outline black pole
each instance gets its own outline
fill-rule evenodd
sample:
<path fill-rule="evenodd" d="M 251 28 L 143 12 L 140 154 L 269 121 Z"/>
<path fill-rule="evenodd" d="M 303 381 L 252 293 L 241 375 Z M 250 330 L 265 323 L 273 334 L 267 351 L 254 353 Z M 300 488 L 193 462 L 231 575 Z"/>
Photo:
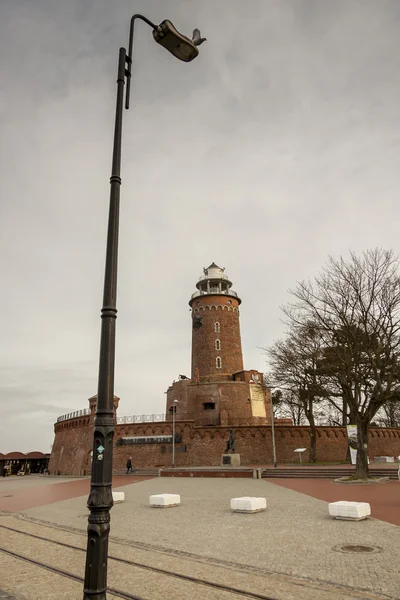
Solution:
<path fill-rule="evenodd" d="M 116 111 L 112 165 L 109 214 L 103 304 L 101 312 L 101 335 L 97 402 L 95 422 L 91 479 L 91 489 L 87 505 L 90 511 L 88 519 L 88 533 L 84 589 L 84 600 L 106 600 L 107 576 L 108 543 L 110 524 L 110 510 L 113 506 L 112 493 L 112 466 L 114 426 L 114 409 L 113 405 L 114 389 L 115 339 L 117 310 L 116 306 L 117 286 L 118 240 L 120 187 L 121 183 L 120 173 L 121 155 L 122 121 L 124 94 L 126 55 L 126 48 L 121 48 L 119 52 Z"/>
<path fill-rule="evenodd" d="M 108 547 L 110 524 L 110 510 L 113 506 L 112 493 L 113 440 L 114 434 L 114 382 L 115 350 L 117 278 L 119 214 L 120 189 L 121 181 L 120 173 L 121 157 L 122 123 L 125 77 L 127 80 L 126 100 L 125 108 L 129 108 L 130 83 L 132 63 L 134 26 L 136 19 L 142 20 L 154 30 L 158 30 L 158 26 L 142 15 L 136 14 L 131 18 L 128 56 L 125 48 L 120 48 L 118 67 L 116 112 L 115 123 L 110 195 L 110 201 L 103 300 L 98 384 L 96 413 L 94 425 L 91 479 L 91 489 L 87 503 L 90 513 L 88 519 L 88 532 L 84 587 L 84 600 L 106 600 Z M 175 45 L 169 42 L 165 47 L 178 58 L 187 62 L 187 54 L 178 51 L 181 44 L 197 45 L 177 32 L 168 20 L 169 26 L 168 32 L 175 37 Z M 193 60 L 193 55 L 188 59 Z"/>
<path fill-rule="evenodd" d="M 97 402 L 94 426 L 91 480 L 91 489 L 87 504 L 89 510 L 87 547 L 84 586 L 84 600 L 106 600 L 107 578 L 108 545 L 110 525 L 110 511 L 113 505 L 112 492 L 113 441 L 114 433 L 114 405 L 115 338 L 117 311 L 116 305 L 117 285 L 119 211 L 121 176 L 120 175 L 122 131 L 122 123 L 125 77 L 128 83 L 125 108 L 129 108 L 129 98 L 133 43 L 134 24 L 137 17 L 156 29 L 156 25 L 141 15 L 135 14 L 131 21 L 128 57 L 125 48 L 120 48 L 118 66 L 116 111 L 115 122 L 112 167 L 110 182 L 110 202 L 107 241 L 103 304 L 101 312 L 101 334 Z"/>

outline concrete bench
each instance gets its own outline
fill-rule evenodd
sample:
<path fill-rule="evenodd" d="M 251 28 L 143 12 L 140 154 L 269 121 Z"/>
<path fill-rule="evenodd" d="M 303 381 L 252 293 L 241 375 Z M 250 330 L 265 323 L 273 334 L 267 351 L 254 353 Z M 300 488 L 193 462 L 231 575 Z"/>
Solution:
<path fill-rule="evenodd" d="M 180 505 L 180 495 L 176 494 L 159 494 L 155 495 L 151 495 L 149 498 L 149 502 L 151 507 L 161 508 L 174 507 Z"/>
<path fill-rule="evenodd" d="M 234 498 L 230 500 L 230 507 L 232 511 L 236 512 L 249 513 L 253 513 L 262 511 L 266 509 L 267 505 L 266 498 L 258 497 L 240 497 L 238 498 Z"/>
<path fill-rule="evenodd" d="M 354 520 L 358 521 L 367 518 L 371 513 L 370 504 L 365 502 L 337 501 L 329 504 L 329 515 L 337 519 L 348 520 Z"/>
<path fill-rule="evenodd" d="M 112 495 L 113 501 L 114 504 L 121 503 L 125 500 L 125 493 L 123 492 L 118 492 L 112 491 Z"/>

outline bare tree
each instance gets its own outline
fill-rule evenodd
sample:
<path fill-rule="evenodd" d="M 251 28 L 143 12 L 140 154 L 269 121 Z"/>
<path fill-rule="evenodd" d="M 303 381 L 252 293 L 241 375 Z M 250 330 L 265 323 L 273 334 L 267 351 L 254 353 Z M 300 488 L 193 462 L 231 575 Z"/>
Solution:
<path fill-rule="evenodd" d="M 358 428 L 356 478 L 368 478 L 368 427 L 376 414 L 395 394 L 400 393 L 400 370 L 399 366 L 400 346 L 400 281 L 398 273 L 399 259 L 390 251 L 376 249 L 365 252 L 359 257 L 352 253 L 349 261 L 330 259 L 320 275 L 313 281 L 301 282 L 291 293 L 297 300 L 283 309 L 293 327 L 302 327 L 312 322 L 325 349 L 320 364 L 320 375 L 325 377 L 328 384 L 326 399 L 335 404 L 341 392 L 346 412 Z"/>
<path fill-rule="evenodd" d="M 305 416 L 303 406 L 298 397 L 293 391 L 276 389 L 271 396 L 273 405 L 275 409 L 275 416 L 278 418 L 288 418 L 292 420 L 293 424 L 297 426 L 304 425 Z"/>
<path fill-rule="evenodd" d="M 270 372 L 269 376 L 275 385 L 286 391 L 286 408 L 289 402 L 292 414 L 301 409 L 310 426 L 310 462 L 316 462 L 317 458 L 316 449 L 316 410 L 320 401 L 325 397 L 326 391 L 321 385 L 317 367 L 322 354 L 321 337 L 309 321 L 301 325 L 292 326 L 285 339 L 278 341 L 266 351 L 269 358 Z"/>
<path fill-rule="evenodd" d="M 381 408 L 376 415 L 375 420 L 379 426 L 398 428 L 400 427 L 400 398 L 398 394 L 394 394 L 392 398 L 388 399 L 387 401 Z"/>
<path fill-rule="evenodd" d="M 328 401 L 322 399 L 318 405 L 318 409 L 315 416 L 315 419 L 318 426 L 342 426 L 342 422 L 343 418 L 342 412 L 339 410 Z"/>

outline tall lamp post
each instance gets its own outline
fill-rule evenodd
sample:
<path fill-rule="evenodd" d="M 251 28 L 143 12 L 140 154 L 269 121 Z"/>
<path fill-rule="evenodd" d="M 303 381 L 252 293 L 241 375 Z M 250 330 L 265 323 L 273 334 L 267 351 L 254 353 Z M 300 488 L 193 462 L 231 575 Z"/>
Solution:
<path fill-rule="evenodd" d="M 172 467 L 175 468 L 175 418 L 177 405 L 179 402 L 176 398 L 173 402 L 173 407 L 172 405 L 173 413 L 173 418 L 172 437 Z"/>
<path fill-rule="evenodd" d="M 136 14 L 131 19 L 128 55 L 125 48 L 120 48 L 118 64 L 116 109 L 110 190 L 110 202 L 106 254 L 103 305 L 101 311 L 101 333 L 99 367 L 97 404 L 94 426 L 93 453 L 91 476 L 91 488 L 87 503 L 90 513 L 88 519 L 88 532 L 84 589 L 84 600 L 106 600 L 107 579 L 108 542 L 110 526 L 110 510 L 113 504 L 112 495 L 112 466 L 114 423 L 114 381 L 117 279 L 119 208 L 121 178 L 120 174 L 123 106 L 124 102 L 124 86 L 126 80 L 125 109 L 129 108 L 134 26 L 137 19 L 142 20 L 152 28 L 154 40 L 177 58 L 185 62 L 190 62 L 199 54 L 198 47 L 204 40 L 198 29 L 194 30 L 192 39 L 180 34 L 169 20 L 165 20 L 158 26 L 140 14 Z"/>
<path fill-rule="evenodd" d="M 274 468 L 277 468 L 276 447 L 275 433 L 274 414 L 273 402 L 272 398 L 272 394 L 270 394 L 270 399 L 271 421 L 271 432 L 272 442 L 273 458 Z M 275 386 L 271 386 L 264 383 L 265 387 L 270 390 L 275 389 Z M 266 377 L 264 374 L 264 381 L 266 381 Z"/>
<path fill-rule="evenodd" d="M 277 468 L 276 450 L 274 420 L 274 411 L 273 407 L 272 394 L 271 395 L 271 402 L 270 400 L 271 408 L 271 424 L 272 442 L 273 454 L 274 468 Z"/>

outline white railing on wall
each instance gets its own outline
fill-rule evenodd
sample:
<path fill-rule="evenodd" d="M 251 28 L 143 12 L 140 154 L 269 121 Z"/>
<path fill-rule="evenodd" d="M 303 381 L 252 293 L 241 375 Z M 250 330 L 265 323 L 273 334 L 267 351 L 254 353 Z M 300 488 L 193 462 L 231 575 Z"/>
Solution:
<path fill-rule="evenodd" d="M 139 415 L 135 415 L 127 416 L 117 417 L 117 424 L 118 424 L 145 423 L 164 422 L 166 416 L 163 412 L 162 414 Z"/>
<path fill-rule="evenodd" d="M 198 291 L 194 292 L 191 296 L 191 300 L 192 299 L 202 296 L 211 295 L 222 295 L 229 296 L 238 297 L 238 293 L 232 290 L 226 291 L 221 291 L 217 290 L 219 291 L 212 291 L 208 292 L 204 291 Z"/>
<path fill-rule="evenodd" d="M 57 423 L 60 422 L 76 418 L 90 414 L 90 409 L 86 408 L 78 411 L 77 411 L 63 415 L 57 418 Z"/>

